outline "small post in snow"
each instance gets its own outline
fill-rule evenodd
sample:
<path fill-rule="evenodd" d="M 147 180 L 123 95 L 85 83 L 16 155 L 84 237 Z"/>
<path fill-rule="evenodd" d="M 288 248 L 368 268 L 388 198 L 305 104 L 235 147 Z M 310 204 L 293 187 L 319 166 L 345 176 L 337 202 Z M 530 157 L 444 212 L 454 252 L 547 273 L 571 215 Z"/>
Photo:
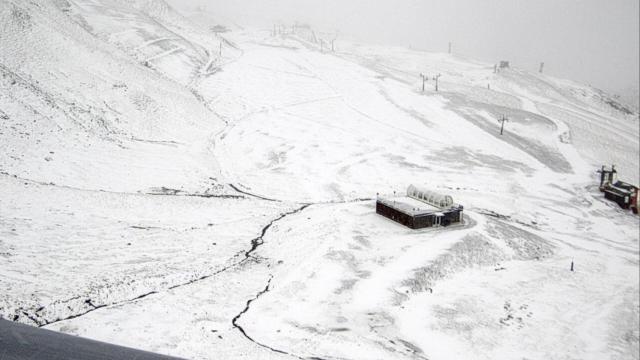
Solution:
<path fill-rule="evenodd" d="M 433 80 L 435 80 L 435 91 L 437 92 L 439 90 L 438 85 L 439 80 L 438 80 L 441 76 L 441 74 L 439 74 L 435 76 L 434 75 Z"/>
<path fill-rule="evenodd" d="M 570 269 L 571 272 L 574 272 L 574 262 L 572 258 Z"/>
<path fill-rule="evenodd" d="M 223 48 L 222 40 L 219 45 L 219 55 L 221 58 L 222 54 L 222 46 Z"/>
<path fill-rule="evenodd" d="M 541 62 L 540 65 L 539 69 L 539 73 L 543 73 L 544 66 L 544 62 Z"/>
<path fill-rule="evenodd" d="M 425 75 L 421 73 L 420 75 L 422 79 L 422 92 L 426 91 L 425 90 L 425 83 L 428 79 L 428 75 Z"/>
<path fill-rule="evenodd" d="M 504 125 L 505 122 L 509 121 L 507 117 L 504 115 L 502 115 L 501 119 L 497 120 L 501 123 L 501 126 L 500 135 L 503 135 Z"/>

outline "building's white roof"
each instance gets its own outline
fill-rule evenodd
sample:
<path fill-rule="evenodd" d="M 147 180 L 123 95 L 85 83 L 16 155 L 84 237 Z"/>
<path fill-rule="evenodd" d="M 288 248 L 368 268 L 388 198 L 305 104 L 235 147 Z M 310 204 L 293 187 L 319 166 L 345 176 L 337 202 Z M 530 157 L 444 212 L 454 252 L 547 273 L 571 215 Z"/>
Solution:
<path fill-rule="evenodd" d="M 378 198 L 378 201 L 390 207 L 394 208 L 411 216 L 421 215 L 435 213 L 440 211 L 440 209 L 423 202 L 407 196 L 402 196 L 386 199 L 382 198 Z"/>

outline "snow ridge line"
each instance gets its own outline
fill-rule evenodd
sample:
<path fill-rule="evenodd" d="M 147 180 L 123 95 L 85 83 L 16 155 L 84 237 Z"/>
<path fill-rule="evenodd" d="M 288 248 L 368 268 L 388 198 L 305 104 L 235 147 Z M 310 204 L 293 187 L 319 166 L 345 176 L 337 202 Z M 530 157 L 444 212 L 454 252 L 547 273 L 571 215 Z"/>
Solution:
<path fill-rule="evenodd" d="M 305 203 L 308 205 L 332 205 L 349 204 L 363 202 L 372 201 L 376 199 L 374 198 L 353 198 L 355 199 L 345 200 L 332 200 L 321 202 Z"/>
<path fill-rule="evenodd" d="M 250 336 L 246 332 L 242 326 L 238 324 L 238 322 L 242 315 L 248 312 L 252 303 L 257 300 L 263 295 L 270 291 L 271 282 L 273 279 L 273 275 L 270 275 L 269 279 L 264 289 L 258 292 L 254 298 L 247 300 L 245 308 L 232 319 L 232 324 L 234 328 L 238 329 L 243 336 L 250 341 L 261 347 L 265 348 L 273 352 L 294 357 L 298 359 L 305 359 L 301 357 L 269 346 L 261 343 L 255 340 Z"/>
<path fill-rule="evenodd" d="M 246 199 L 246 197 L 241 195 L 221 194 L 196 193 L 187 192 L 182 190 L 176 189 L 167 188 L 163 186 L 159 188 L 151 188 L 151 192 L 143 193 L 147 195 L 160 196 L 175 196 L 192 197 L 209 198 L 232 199 Z"/>
<path fill-rule="evenodd" d="M 535 222 L 527 223 L 523 221 L 517 219 L 513 219 L 512 216 L 501 214 L 489 209 L 479 208 L 470 208 L 466 210 L 474 211 L 482 215 L 513 223 L 514 223 L 537 230 L 541 230 L 540 229 Z"/>
<path fill-rule="evenodd" d="M 166 192 L 134 192 L 118 191 L 98 189 L 93 189 L 83 188 L 65 185 L 61 185 L 51 182 L 47 182 L 35 180 L 23 177 L 0 170 L 0 176 L 4 176 L 25 182 L 35 185 L 43 186 L 75 191 L 121 195 L 142 196 L 164 196 L 187 197 L 212 198 L 225 199 L 246 199 L 246 196 L 227 194 L 223 194 L 191 193 L 180 190 L 165 188 L 161 187 L 160 190 L 164 189 Z M 279 201 L 277 200 L 269 200 L 272 201 Z"/>
<path fill-rule="evenodd" d="M 54 324 L 60 322 L 77 318 L 85 315 L 94 311 L 108 306 L 119 305 L 141 299 L 154 294 L 158 294 L 156 290 L 139 295 L 134 298 L 108 304 L 95 305 L 90 298 L 86 299 L 84 303 L 91 307 L 87 310 L 79 313 L 73 314 L 63 318 L 57 318 L 54 320 L 48 320 L 41 318 L 39 313 L 46 308 L 42 306 L 35 310 L 35 312 L 30 314 L 24 309 L 18 309 L 19 312 L 34 323 L 38 327 L 42 327 Z M 16 321 L 19 319 L 19 315 L 14 315 L 13 318 L 7 320 Z M 66 300 L 66 302 L 77 299 L 80 297 L 76 297 Z"/>
<path fill-rule="evenodd" d="M 38 327 L 42 327 L 54 324 L 60 322 L 74 319 L 80 317 L 97 310 L 109 306 L 118 305 L 126 303 L 135 301 L 157 293 L 156 291 L 153 291 L 140 295 L 134 298 L 115 303 L 109 304 L 94 305 L 91 300 L 92 299 L 88 299 L 84 302 L 92 308 L 84 312 L 76 314 L 63 318 L 59 318 L 55 320 L 51 321 L 46 321 L 43 323 L 38 322 L 37 319 L 34 319 L 30 316 L 27 317 L 36 323 Z M 27 314 L 23 310 L 23 314 Z"/>
<path fill-rule="evenodd" d="M 276 202 L 282 202 L 281 200 L 273 199 L 264 197 L 259 195 L 244 191 L 240 189 L 236 186 L 233 184 L 230 183 L 227 185 L 237 192 L 246 195 L 263 200 L 267 201 Z"/>

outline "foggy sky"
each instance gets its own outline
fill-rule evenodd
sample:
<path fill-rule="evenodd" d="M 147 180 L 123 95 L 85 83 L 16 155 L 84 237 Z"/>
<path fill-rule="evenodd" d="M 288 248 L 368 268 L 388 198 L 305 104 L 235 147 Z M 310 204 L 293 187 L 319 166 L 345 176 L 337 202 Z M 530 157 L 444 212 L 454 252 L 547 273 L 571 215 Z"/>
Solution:
<path fill-rule="evenodd" d="M 541 61 L 545 61 L 545 73 L 574 80 L 613 92 L 628 94 L 631 88 L 638 89 L 639 66 L 639 0 L 388 0 L 168 0 L 178 10 L 200 5 L 223 21 L 234 21 L 244 26 L 268 27 L 277 21 L 289 23 L 296 21 L 308 23 L 323 30 L 337 30 L 349 38 L 369 43 L 399 45 L 423 50 L 446 52 L 449 40 L 453 43 L 454 53 L 492 63 L 502 59 L 510 60 L 514 66 L 535 71 Z"/>

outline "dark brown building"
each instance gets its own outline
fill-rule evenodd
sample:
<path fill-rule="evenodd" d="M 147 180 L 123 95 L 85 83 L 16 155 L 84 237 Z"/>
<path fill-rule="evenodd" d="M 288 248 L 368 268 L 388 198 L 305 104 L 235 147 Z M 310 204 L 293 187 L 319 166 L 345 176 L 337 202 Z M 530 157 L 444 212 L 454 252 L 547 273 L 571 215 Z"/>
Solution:
<path fill-rule="evenodd" d="M 402 196 L 390 198 L 384 198 L 378 197 L 376 204 L 376 212 L 381 215 L 413 229 L 417 229 L 438 226 L 447 226 L 456 223 L 462 222 L 463 217 L 462 213 L 464 208 L 460 205 L 454 204 L 451 196 L 443 195 L 430 191 L 418 188 L 412 185 L 407 190 L 406 196 Z"/>

